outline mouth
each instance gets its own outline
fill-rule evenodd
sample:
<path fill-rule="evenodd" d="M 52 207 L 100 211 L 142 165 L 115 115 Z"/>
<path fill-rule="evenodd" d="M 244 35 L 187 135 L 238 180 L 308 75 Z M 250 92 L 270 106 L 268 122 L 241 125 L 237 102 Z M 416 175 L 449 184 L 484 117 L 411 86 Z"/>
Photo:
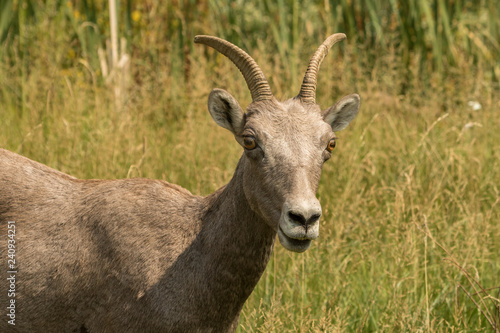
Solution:
<path fill-rule="evenodd" d="M 280 226 L 278 229 L 278 237 L 281 244 L 287 249 L 294 252 L 303 252 L 307 250 L 310 246 L 312 241 L 311 239 L 300 239 L 292 238 L 286 235 Z"/>

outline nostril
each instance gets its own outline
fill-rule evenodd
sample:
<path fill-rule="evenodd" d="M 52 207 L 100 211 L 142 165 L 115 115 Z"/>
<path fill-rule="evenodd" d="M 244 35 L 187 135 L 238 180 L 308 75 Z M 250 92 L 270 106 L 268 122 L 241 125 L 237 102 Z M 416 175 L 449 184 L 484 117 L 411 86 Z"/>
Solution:
<path fill-rule="evenodd" d="M 304 225 L 306 224 L 306 220 L 303 216 L 302 214 L 289 211 L 288 214 L 289 219 L 293 221 L 301 224 Z"/>
<path fill-rule="evenodd" d="M 309 225 L 310 224 L 312 224 L 316 222 L 320 219 L 321 214 L 313 214 L 307 221 L 306 223 Z"/>

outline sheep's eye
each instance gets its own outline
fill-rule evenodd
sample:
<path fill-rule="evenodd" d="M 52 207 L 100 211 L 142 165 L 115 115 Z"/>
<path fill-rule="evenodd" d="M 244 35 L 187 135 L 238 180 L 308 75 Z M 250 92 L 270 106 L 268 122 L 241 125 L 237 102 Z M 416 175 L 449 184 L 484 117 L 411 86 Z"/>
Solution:
<path fill-rule="evenodd" d="M 245 148 L 249 150 L 251 150 L 255 148 L 256 146 L 255 138 L 246 136 L 246 137 L 243 138 L 243 143 Z"/>
<path fill-rule="evenodd" d="M 332 152 L 336 145 L 336 143 L 335 139 L 331 139 L 328 144 L 326 150 L 330 152 Z"/>

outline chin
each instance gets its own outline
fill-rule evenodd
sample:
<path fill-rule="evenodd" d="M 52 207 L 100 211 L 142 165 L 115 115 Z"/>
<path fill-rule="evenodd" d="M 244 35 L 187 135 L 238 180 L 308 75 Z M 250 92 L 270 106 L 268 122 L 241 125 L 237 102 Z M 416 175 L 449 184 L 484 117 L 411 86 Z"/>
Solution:
<path fill-rule="evenodd" d="M 280 229 L 282 228 L 278 228 L 278 236 L 279 240 L 283 247 L 290 251 L 301 253 L 301 252 L 305 252 L 311 246 L 312 240 L 310 239 L 295 239 L 288 236 Z"/>

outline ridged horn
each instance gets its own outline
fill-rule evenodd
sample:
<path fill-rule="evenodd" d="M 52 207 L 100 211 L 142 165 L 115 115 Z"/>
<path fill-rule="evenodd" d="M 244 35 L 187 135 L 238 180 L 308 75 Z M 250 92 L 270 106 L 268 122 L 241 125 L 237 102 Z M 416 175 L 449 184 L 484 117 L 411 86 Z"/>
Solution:
<path fill-rule="evenodd" d="M 253 101 L 257 101 L 268 100 L 272 98 L 272 93 L 269 84 L 262 71 L 253 58 L 240 48 L 225 40 L 212 36 L 199 35 L 194 37 L 194 42 L 210 46 L 231 60 L 238 68 L 244 77 L 251 94 Z"/>
<path fill-rule="evenodd" d="M 337 33 L 328 37 L 319 47 L 311 59 L 304 77 L 303 82 L 298 97 L 303 103 L 310 104 L 314 104 L 316 95 L 317 75 L 320 66 L 323 60 L 332 46 L 338 42 L 344 40 L 346 37 L 346 35 L 342 33 Z"/>

